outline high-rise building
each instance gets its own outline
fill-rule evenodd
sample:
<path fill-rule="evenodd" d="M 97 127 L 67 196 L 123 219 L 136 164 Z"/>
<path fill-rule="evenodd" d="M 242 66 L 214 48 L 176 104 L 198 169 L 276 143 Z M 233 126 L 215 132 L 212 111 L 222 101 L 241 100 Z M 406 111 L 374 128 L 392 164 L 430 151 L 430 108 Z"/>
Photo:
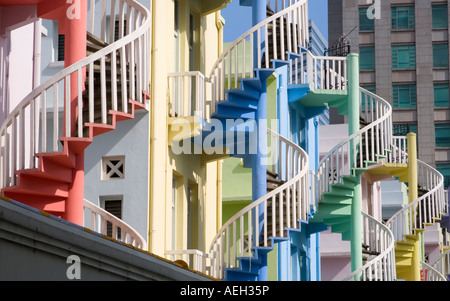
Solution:
<path fill-rule="evenodd" d="M 374 92 L 389 101 L 393 108 L 394 135 L 404 135 L 409 132 L 417 133 L 419 157 L 426 163 L 436 167 L 445 177 L 445 187 L 450 186 L 450 113 L 449 90 L 449 46 L 450 34 L 449 27 L 450 1 L 412 0 L 367 1 L 363 0 L 333 0 L 328 2 L 329 30 L 329 44 L 331 48 L 344 40 L 348 43 L 351 52 L 360 54 L 360 81 L 362 87 Z M 332 115 L 329 119 L 332 123 L 343 119 Z"/>

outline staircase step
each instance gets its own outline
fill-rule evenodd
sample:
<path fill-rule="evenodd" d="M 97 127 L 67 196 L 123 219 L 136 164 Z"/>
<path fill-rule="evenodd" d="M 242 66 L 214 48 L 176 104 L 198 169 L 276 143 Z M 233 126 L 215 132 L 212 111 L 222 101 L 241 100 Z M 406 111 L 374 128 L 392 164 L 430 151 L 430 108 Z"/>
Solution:
<path fill-rule="evenodd" d="M 242 107 L 245 107 L 253 109 L 257 109 L 258 104 L 259 100 L 259 92 L 258 94 L 252 93 L 242 89 L 234 89 L 226 92 L 227 96 L 227 101 L 233 103 Z"/>
<path fill-rule="evenodd" d="M 228 281 L 257 281 L 259 274 L 257 273 L 250 272 L 241 270 L 238 268 L 228 268 L 223 270 L 225 270 L 225 280 Z"/>
<path fill-rule="evenodd" d="M 322 213 L 325 212 L 331 216 L 347 216 L 351 214 L 351 206 L 349 205 L 345 205 L 325 204 L 321 204 L 320 206 L 320 210 Z"/>
<path fill-rule="evenodd" d="M 339 223 L 341 224 L 337 224 L 331 225 L 331 231 L 334 233 L 342 233 L 346 232 L 350 230 L 350 224 L 348 223 Z"/>
<path fill-rule="evenodd" d="M 399 267 L 410 267 L 412 264 L 412 259 L 410 258 L 397 258 L 396 256 L 396 266 Z"/>
<path fill-rule="evenodd" d="M 343 175 L 345 176 L 341 176 L 341 180 L 342 178 L 344 185 L 345 183 L 349 183 L 356 184 L 357 183 L 357 179 L 356 176 L 352 175 Z"/>
<path fill-rule="evenodd" d="M 344 216 L 346 217 L 338 217 L 324 218 L 324 223 L 331 226 L 335 224 L 346 223 L 350 223 L 350 217 L 348 216 Z"/>
<path fill-rule="evenodd" d="M 48 179 L 32 176 L 25 173 L 18 178 L 18 183 L 16 187 L 11 189 L 17 193 L 28 194 L 33 194 L 45 196 L 53 196 L 61 198 L 66 198 L 68 195 L 68 184 L 58 181 L 51 181 Z"/>
<path fill-rule="evenodd" d="M 395 245 L 396 247 L 394 248 L 400 252 L 401 251 L 406 252 L 410 252 L 414 251 L 414 244 L 407 243 L 403 242 L 396 242 Z"/>
<path fill-rule="evenodd" d="M 353 201 L 353 199 L 354 198 L 343 195 L 335 194 L 337 193 L 327 192 L 329 193 L 324 193 L 321 202 L 321 204 L 334 204 L 339 205 L 337 204 L 344 205 L 351 205 Z"/>

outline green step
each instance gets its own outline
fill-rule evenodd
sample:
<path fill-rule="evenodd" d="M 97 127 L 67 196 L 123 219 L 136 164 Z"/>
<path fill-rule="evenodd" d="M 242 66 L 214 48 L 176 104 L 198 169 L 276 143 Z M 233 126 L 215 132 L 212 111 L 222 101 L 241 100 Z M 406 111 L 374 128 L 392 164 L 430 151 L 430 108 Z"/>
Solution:
<path fill-rule="evenodd" d="M 373 161 L 365 161 L 365 163 L 366 167 L 368 167 L 376 164 L 379 162 Z"/>
<path fill-rule="evenodd" d="M 324 193 L 323 196 L 322 200 L 319 202 L 322 204 L 334 204 L 339 205 L 337 204 L 346 205 L 351 205 L 353 201 L 353 197 L 338 193 L 328 192 L 326 193 Z"/>
<path fill-rule="evenodd" d="M 331 226 L 335 224 L 346 223 L 350 223 L 350 218 L 347 216 L 343 217 L 338 217 L 326 218 L 322 221 L 326 224 Z"/>
<path fill-rule="evenodd" d="M 341 224 L 336 224 L 331 226 L 331 231 L 334 233 L 343 233 L 349 231 L 350 231 L 350 224 L 348 223 L 339 223 Z"/>
<path fill-rule="evenodd" d="M 353 185 L 357 183 L 357 179 L 356 176 L 352 175 L 344 175 L 346 176 L 341 176 L 341 180 L 342 178 L 344 185 L 347 181 L 348 184 L 348 182 L 353 184 Z"/>
<path fill-rule="evenodd" d="M 324 203 L 322 204 L 321 204 L 319 209 L 322 214 L 327 214 L 331 216 L 346 216 L 351 215 L 351 205 L 350 205 L 328 204 Z"/>

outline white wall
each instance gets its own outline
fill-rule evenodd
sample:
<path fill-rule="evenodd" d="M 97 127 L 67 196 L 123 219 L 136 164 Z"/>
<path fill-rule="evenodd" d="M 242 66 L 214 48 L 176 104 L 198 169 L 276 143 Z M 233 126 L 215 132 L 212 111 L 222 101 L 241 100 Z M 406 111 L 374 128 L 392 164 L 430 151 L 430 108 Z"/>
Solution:
<path fill-rule="evenodd" d="M 135 119 L 118 122 L 115 130 L 95 137 L 93 143 L 86 149 L 85 156 L 85 198 L 91 202 L 100 206 L 100 198 L 103 196 L 123 196 L 122 208 L 122 220 L 129 224 L 134 228 L 147 240 L 148 225 L 148 203 L 149 193 L 148 188 L 149 144 L 148 140 L 149 118 L 149 113 L 140 111 L 136 114 Z M 101 180 L 102 156 L 121 156 L 125 155 L 125 179 L 115 180 Z"/>

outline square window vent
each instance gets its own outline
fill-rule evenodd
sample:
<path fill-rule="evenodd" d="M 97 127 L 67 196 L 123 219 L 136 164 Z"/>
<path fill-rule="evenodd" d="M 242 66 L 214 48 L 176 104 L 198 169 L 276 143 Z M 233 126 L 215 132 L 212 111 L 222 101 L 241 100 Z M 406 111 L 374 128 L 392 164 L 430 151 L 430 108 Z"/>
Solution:
<path fill-rule="evenodd" d="M 109 180 L 124 179 L 125 177 L 125 157 L 123 156 L 115 156 L 113 157 L 103 157 L 102 160 L 102 180 Z"/>

